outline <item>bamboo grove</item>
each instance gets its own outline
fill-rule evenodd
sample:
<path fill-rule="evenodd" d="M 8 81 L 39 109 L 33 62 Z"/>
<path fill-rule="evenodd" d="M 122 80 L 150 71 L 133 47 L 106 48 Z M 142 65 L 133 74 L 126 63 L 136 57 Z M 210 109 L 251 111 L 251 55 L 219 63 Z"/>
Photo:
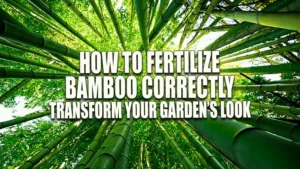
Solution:
<path fill-rule="evenodd" d="M 6 121 L 0 122 L 0 131 L 1 168 L 18 168 L 22 169 L 37 168 L 49 168 L 104 169 L 147 168 L 224 169 L 229 168 L 256 169 L 299 169 L 300 137 L 300 34 L 300 0 L 124 0 L 120 1 L 110 0 L 2 0 L 0 6 L 0 103 L 7 107 L 13 107 L 17 104 L 15 98 L 22 96 L 26 101 L 26 107 L 31 108 L 39 106 L 42 110 Z M 197 120 L 193 119 L 179 120 L 103 120 L 63 121 L 49 120 L 48 102 L 64 99 L 64 80 L 67 75 L 78 76 L 79 51 L 84 51 L 161 50 L 220 50 L 221 74 L 235 74 L 234 96 L 233 100 L 251 100 L 252 119 L 215 119 Z M 124 67 L 122 60 L 119 64 L 120 71 Z M 141 93 L 136 100 L 142 101 Z M 275 79 L 267 77 L 280 77 Z"/>

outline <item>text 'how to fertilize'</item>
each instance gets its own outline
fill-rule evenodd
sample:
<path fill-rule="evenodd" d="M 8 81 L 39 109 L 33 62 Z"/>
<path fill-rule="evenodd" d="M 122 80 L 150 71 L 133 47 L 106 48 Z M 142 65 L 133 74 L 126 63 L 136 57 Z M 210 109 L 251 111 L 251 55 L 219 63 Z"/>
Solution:
<path fill-rule="evenodd" d="M 160 118 L 164 119 L 215 118 L 250 118 L 250 101 L 231 101 L 234 87 L 234 76 L 228 75 L 220 75 L 219 60 L 219 51 L 147 51 L 144 57 L 140 51 L 131 52 L 127 51 L 121 53 L 117 52 L 96 52 L 80 52 L 80 74 L 77 76 L 68 76 L 65 78 L 66 88 L 66 101 L 50 102 L 51 118 L 54 119 L 121 119 L 122 117 L 138 119 L 153 119 Z"/>

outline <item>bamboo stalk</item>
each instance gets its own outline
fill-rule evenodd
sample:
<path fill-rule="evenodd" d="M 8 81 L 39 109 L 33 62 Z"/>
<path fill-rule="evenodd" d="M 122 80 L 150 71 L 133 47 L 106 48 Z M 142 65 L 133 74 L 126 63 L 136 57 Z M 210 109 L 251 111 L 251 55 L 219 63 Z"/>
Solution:
<path fill-rule="evenodd" d="M 187 36 L 189 35 L 191 31 L 194 27 L 198 18 L 200 15 L 200 10 L 206 2 L 206 0 L 196 0 L 191 4 L 190 8 L 192 8 L 191 16 L 190 14 L 187 19 L 187 20 L 183 21 L 185 22 L 185 26 L 184 30 L 180 39 L 179 45 L 179 49 L 181 49 L 183 43 L 186 37 Z"/>
<path fill-rule="evenodd" d="M 38 169 L 44 164 L 49 161 L 58 154 L 66 149 L 70 148 L 70 146 L 74 143 L 75 143 L 74 146 L 75 146 L 77 142 L 80 138 L 83 135 L 88 131 L 94 127 L 91 127 L 81 133 L 76 137 L 64 145 L 62 146 L 58 149 L 52 153 L 47 157 L 45 158 L 32 168 L 34 169 Z"/>
<path fill-rule="evenodd" d="M 149 32 L 150 23 L 148 13 L 148 9 L 146 1 L 135 0 L 135 2 L 134 2 L 137 15 L 138 18 L 139 28 L 143 44 L 143 46 L 146 51 L 148 50 L 149 42 Z"/>
<path fill-rule="evenodd" d="M 221 64 L 231 63 L 233 62 L 240 61 L 248 59 L 252 59 L 254 58 L 261 57 L 269 55 L 278 54 L 289 51 L 297 50 L 300 49 L 300 43 L 295 43 L 297 44 L 290 44 L 292 45 L 282 47 L 269 50 L 268 50 L 261 52 L 256 53 L 242 56 L 239 56 L 234 58 L 222 59 L 220 60 Z"/>
<path fill-rule="evenodd" d="M 300 91 L 300 84 L 263 84 L 259 85 L 235 85 L 233 86 L 233 90 L 239 90 L 256 91 L 280 91 L 295 92 Z"/>
<path fill-rule="evenodd" d="M 169 21 L 174 14 L 175 14 L 177 10 L 179 10 L 182 5 L 187 1 L 185 0 L 173 0 L 166 10 L 164 14 L 162 16 L 159 21 L 152 30 L 149 36 L 149 42 L 151 43 L 154 39 L 160 32 L 165 26 Z"/>
<path fill-rule="evenodd" d="M 56 138 L 49 143 L 41 150 L 23 163 L 22 166 L 19 167 L 19 169 L 30 169 L 32 168 L 41 160 L 47 155 L 60 143 L 70 134 L 76 129 L 81 122 L 81 121 L 75 123 L 74 124 L 62 133 Z"/>
<path fill-rule="evenodd" d="M 242 23 L 237 25 L 237 26 L 226 33 L 219 38 L 211 44 L 206 47 L 205 50 L 215 50 L 230 43 L 255 32 L 264 28 L 263 26 L 247 22 L 242 22 Z M 274 12 L 279 10 L 284 7 L 293 2 L 293 0 L 282 0 L 280 1 L 276 1 L 268 6 L 261 11 L 265 12 Z M 296 9 L 292 8 L 290 10 L 292 11 Z"/>
<path fill-rule="evenodd" d="M 210 27 L 204 28 L 197 30 L 195 30 L 197 29 L 191 30 L 195 32 L 196 31 L 200 31 L 204 33 L 217 32 L 223 31 L 227 31 L 233 28 L 235 25 L 223 25 L 225 26 L 220 26 Z"/>
<path fill-rule="evenodd" d="M 120 26 L 115 13 L 113 8 L 111 0 L 104 0 L 105 5 L 109 13 L 111 20 L 113 23 L 114 27 L 116 31 L 122 46 L 123 50 L 127 51 L 126 50 L 126 47 L 125 42 Z"/>
<path fill-rule="evenodd" d="M 35 112 L 22 117 L 18 117 L 14 119 L 2 122 L 0 122 L 0 129 L 1 129 L 12 126 L 18 124 L 26 122 L 32 120 L 46 116 L 50 115 L 50 112 L 48 111 L 44 112 Z"/>
<path fill-rule="evenodd" d="M 41 22 L 57 32 L 66 37 L 70 39 L 71 40 L 73 40 L 73 38 L 72 38 L 68 35 L 61 31 L 59 29 L 55 24 L 45 18 L 40 16 L 36 13 L 33 11 L 29 9 L 25 6 L 20 4 L 19 2 L 11 0 L 5 0 L 5 2 L 6 2 L 10 5 L 16 9 L 17 9 L 22 12 L 33 17 L 35 19 Z M 34 13 L 35 14 L 31 14 L 33 13 Z M 48 23 L 49 22 L 51 23 Z"/>
<path fill-rule="evenodd" d="M 243 45 L 252 41 L 263 38 L 263 39 L 267 37 L 270 33 L 271 32 L 275 34 L 275 32 L 279 30 L 282 31 L 282 29 L 278 29 L 274 31 L 273 32 L 273 28 L 269 28 L 267 27 L 248 36 L 236 42 L 230 44 L 226 46 L 221 48 L 220 53 L 222 53 L 229 50 L 231 51 L 232 49 L 233 48 L 237 46 Z M 285 30 L 283 31 L 286 31 L 278 35 L 273 38 L 274 39 L 281 36 L 281 34 L 283 35 L 287 34 L 293 31 Z M 260 42 L 265 42 L 263 41 L 262 41 Z M 223 54 L 226 55 L 226 53 Z"/>
<path fill-rule="evenodd" d="M 43 61 L 32 59 L 15 55 L 11 54 L 7 52 L 4 52 L 0 51 L 0 58 L 3 59 L 18 62 L 33 65 L 45 68 L 47 68 L 60 71 L 63 72 L 69 72 L 69 71 L 61 67 L 54 65 L 49 64 Z"/>
<path fill-rule="evenodd" d="M 33 33 L 25 29 L 16 26 L 11 23 L 7 22 L 2 19 L 0 19 L 0 37 L 14 41 L 27 45 L 39 48 L 39 49 L 43 49 L 47 51 L 59 54 L 73 58 L 79 60 L 79 52 L 75 50 L 61 44 L 48 39 L 41 36 Z"/>
<path fill-rule="evenodd" d="M 159 4 L 159 8 L 157 12 L 157 14 L 155 18 L 155 23 L 154 21 L 155 25 L 154 23 L 155 26 L 159 21 L 167 8 L 169 4 L 169 1 L 171 0 L 160 0 Z"/>
<path fill-rule="evenodd" d="M 24 78 L 41 79 L 65 79 L 66 76 L 79 76 L 76 74 L 59 73 L 41 72 L 37 72 L 30 70 L 18 70 L 14 69 L 0 68 L 0 78 Z"/>
<path fill-rule="evenodd" d="M 192 119 L 187 121 L 196 129 L 199 134 L 206 138 L 209 142 L 215 146 L 223 153 L 236 163 L 239 167 L 247 169 L 260 168 L 274 168 L 272 169 L 291 168 L 296 169 L 298 165 L 298 160 L 297 155 L 300 150 L 300 144 L 290 141 L 284 138 L 280 137 L 264 132 L 261 130 L 242 123 L 231 120 L 222 119 L 218 118 L 214 119 L 209 119 L 203 120 L 198 120 Z M 255 163 L 250 162 L 255 160 Z"/>
<path fill-rule="evenodd" d="M 149 152 L 147 148 L 147 143 L 145 146 L 145 157 L 146 161 L 147 169 L 152 169 L 149 155 Z"/>
<path fill-rule="evenodd" d="M 94 45 L 78 32 L 73 28 L 65 21 L 61 18 L 46 4 L 43 1 L 39 0 L 29 0 L 30 4 L 31 3 L 40 9 L 51 17 L 67 30 L 81 40 L 89 46 L 93 48 L 94 50 L 98 50 L 99 51 Z"/>
<path fill-rule="evenodd" d="M 103 141 L 105 136 L 105 132 L 107 128 L 110 123 L 110 122 L 106 120 L 104 121 L 103 121 L 97 133 L 92 142 L 89 146 L 87 151 L 78 164 L 76 165 L 75 169 L 84 169 L 86 166 L 88 164 L 95 154 L 97 150 L 100 146 Z"/>
<path fill-rule="evenodd" d="M 143 157 L 144 145 L 145 144 L 141 143 L 139 149 L 138 160 L 137 169 L 143 169 L 144 168 L 143 165 Z"/>
<path fill-rule="evenodd" d="M 125 120 L 118 121 L 101 147 L 93 158 L 88 165 L 87 168 L 95 169 L 102 168 L 102 169 L 109 168 L 115 168 L 115 167 L 117 160 L 120 156 L 125 145 L 126 139 L 129 133 L 131 127 L 133 123 L 133 120 L 129 120 L 123 119 Z"/>
<path fill-rule="evenodd" d="M 280 12 L 281 13 L 269 12 L 255 12 L 237 11 L 233 12 L 223 11 L 213 11 L 212 14 L 219 17 L 227 18 L 245 21 L 265 26 L 287 29 L 291 30 L 300 31 L 300 24 L 298 21 L 300 14 L 298 13 L 290 13 L 284 12 L 286 13 Z"/>
<path fill-rule="evenodd" d="M 18 90 L 29 82 L 30 82 L 31 79 L 26 79 L 22 81 L 8 91 L 2 95 L 1 95 L 0 99 L 0 103 L 4 102 L 6 99 L 12 95 Z"/>
<path fill-rule="evenodd" d="M 207 163 L 213 169 L 225 169 L 225 168 L 218 160 L 215 156 L 210 153 L 208 149 L 204 148 L 206 147 L 202 145 L 199 140 L 194 137 L 193 135 L 183 123 L 184 122 L 178 121 L 178 123 L 181 129 L 190 142 L 194 147 L 201 155 Z M 210 168 L 208 167 L 206 166 L 206 168 Z"/>
<path fill-rule="evenodd" d="M 220 1 L 221 0 L 211 0 L 211 2 L 208 7 L 205 11 L 204 13 L 205 13 L 204 17 L 203 17 L 201 22 L 198 28 L 196 29 L 198 30 L 194 36 L 196 37 L 200 32 L 198 31 L 203 28 L 204 24 L 206 23 L 208 19 L 215 7 Z"/>
<path fill-rule="evenodd" d="M 80 12 L 78 8 L 76 8 L 74 4 L 71 4 L 73 3 L 69 0 L 62 0 L 64 4 L 70 8 L 85 24 L 95 33 L 101 38 L 103 37 L 101 33 L 95 28 L 97 27 L 94 27 L 88 19 Z"/>
<path fill-rule="evenodd" d="M 253 114 L 252 113 L 251 118 L 247 119 L 235 119 L 238 121 L 249 124 L 255 127 L 260 128 L 264 130 L 289 139 L 298 142 L 300 142 L 300 128 L 299 124 L 292 123 L 275 119 L 266 117 L 264 116 L 260 116 Z"/>
<path fill-rule="evenodd" d="M 258 45 L 247 48 L 243 50 L 240 50 L 236 52 L 234 52 L 231 54 L 226 55 L 225 53 L 225 56 L 223 55 L 221 55 L 222 52 L 220 52 L 221 58 L 223 59 L 228 58 L 235 56 L 236 56 L 247 53 L 253 51 L 257 50 L 274 45 L 291 40 L 300 38 L 300 34 L 293 34 L 284 38 L 280 38 L 276 40 L 276 39 L 270 42 L 262 43 Z M 263 38 L 262 36 L 261 38 Z M 268 41 L 267 39 L 266 41 Z"/>
<path fill-rule="evenodd" d="M 130 161 L 129 157 L 131 142 L 131 129 L 126 139 L 126 142 L 121 154 L 116 164 L 116 169 L 128 169 L 129 167 L 129 159 Z"/>
<path fill-rule="evenodd" d="M 89 1 L 97 15 L 97 16 L 101 23 L 105 31 L 109 38 L 110 38 L 110 34 L 107 28 L 107 26 L 103 18 L 103 14 L 102 14 L 97 6 L 97 3 L 96 5 L 95 0 L 89 0 Z"/>
<path fill-rule="evenodd" d="M 296 79 L 285 79 L 281 80 L 271 81 L 266 82 L 267 84 L 271 84 L 284 83 L 282 84 L 287 83 L 300 83 L 300 78 Z"/>
<path fill-rule="evenodd" d="M 185 169 L 193 169 L 195 168 L 194 164 L 190 161 L 183 151 L 179 148 L 176 142 L 172 139 L 164 128 L 158 120 L 155 120 L 157 126 L 161 129 L 162 135 L 163 135 L 165 139 L 169 144 L 172 148 L 176 154 L 176 155 Z"/>
<path fill-rule="evenodd" d="M 249 67 L 236 68 L 220 69 L 220 72 L 223 73 L 263 73 L 267 74 L 278 73 L 298 72 L 300 72 L 300 63 L 295 62 L 295 63 L 280 64 L 278 65 L 265 66 Z"/>
<path fill-rule="evenodd" d="M 56 58 L 61 61 L 74 70 L 78 72 L 79 72 L 79 66 L 74 65 L 74 64 L 62 55 L 54 53 L 50 53 L 50 55 L 54 56 Z"/>
<path fill-rule="evenodd" d="M 0 38 L 0 43 L 9 47 L 10 47 L 24 51 L 25 51 L 41 56 L 47 59 L 51 60 L 54 59 L 50 56 L 44 53 L 40 52 L 36 50 L 30 49 L 22 46 L 18 44 L 14 43 L 11 42 Z"/>
<path fill-rule="evenodd" d="M 251 106 L 259 108 L 269 109 L 270 110 L 277 111 L 281 111 L 286 112 L 297 115 L 300 115 L 300 108 L 290 107 L 289 106 L 277 105 L 265 104 L 261 103 L 251 102 Z"/>

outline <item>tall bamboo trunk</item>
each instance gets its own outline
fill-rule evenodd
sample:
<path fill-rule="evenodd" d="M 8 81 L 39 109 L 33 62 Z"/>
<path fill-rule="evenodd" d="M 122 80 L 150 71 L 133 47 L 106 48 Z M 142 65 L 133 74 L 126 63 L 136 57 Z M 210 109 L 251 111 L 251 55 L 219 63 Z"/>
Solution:
<path fill-rule="evenodd" d="M 105 137 L 105 132 L 107 128 L 110 123 L 110 122 L 106 120 L 104 121 L 103 121 L 96 135 L 93 140 L 89 146 L 87 151 L 80 161 L 76 166 L 75 169 L 84 169 L 86 166 L 88 164 L 95 154 L 95 153 L 99 148 Z"/>
<path fill-rule="evenodd" d="M 172 148 L 176 154 L 176 155 L 185 169 L 194 169 L 195 167 L 194 165 L 185 154 L 178 146 L 176 142 L 172 139 L 164 128 L 158 120 L 155 120 L 155 121 L 157 125 L 161 130 L 162 134 L 163 135 L 165 139 L 169 144 Z"/>
<path fill-rule="evenodd" d="M 63 72 L 69 72 L 68 70 L 59 66 L 55 65 L 48 64 L 47 62 L 34 59 L 32 59 L 15 55 L 5 52 L 0 51 L 0 58 L 3 59 L 12 61 L 22 63 L 36 66 L 46 68 L 55 70 Z"/>
<path fill-rule="evenodd" d="M 199 140 L 194 137 L 193 135 L 185 125 L 183 122 L 179 121 L 178 123 L 181 129 L 190 142 L 194 147 L 201 155 L 205 160 L 208 165 L 213 169 L 225 169 L 225 168 L 218 160 L 215 156 L 211 154 L 207 148 L 201 144 Z"/>
<path fill-rule="evenodd" d="M 56 138 L 44 147 L 44 148 L 34 155 L 29 159 L 24 162 L 19 168 L 20 169 L 30 169 L 32 168 L 41 160 L 47 155 L 60 143 L 70 134 L 76 129 L 81 122 L 81 121 L 75 123 L 74 124 L 62 133 Z"/>
<path fill-rule="evenodd" d="M 88 19 L 80 12 L 78 8 L 76 8 L 74 4 L 71 4 L 73 3 L 69 0 L 61 0 L 79 17 L 94 33 L 95 33 L 101 38 L 103 37 L 101 33 L 95 28 L 97 27 L 94 27 Z"/>
<path fill-rule="evenodd" d="M 221 119 L 219 118 L 215 119 L 211 119 L 209 118 L 205 120 L 197 120 L 193 119 L 188 121 L 198 132 L 201 136 L 205 137 L 208 141 L 216 147 L 223 153 L 237 164 L 239 167 L 247 169 L 260 168 L 267 168 L 278 169 L 287 168 L 294 169 L 298 168 L 298 161 L 297 155 L 300 150 L 300 144 L 290 141 L 284 138 L 273 135 L 265 132 L 260 129 L 252 127 L 242 123 L 231 120 Z"/>
<path fill-rule="evenodd" d="M 126 47 L 125 42 L 120 26 L 115 13 L 113 8 L 111 0 L 104 0 L 105 5 L 109 13 L 111 20 L 113 23 L 115 29 L 120 40 L 122 48 L 126 51 Z"/>
<path fill-rule="evenodd" d="M 131 142 L 131 131 L 130 131 L 126 139 L 126 142 L 121 154 L 116 164 L 116 165 L 115 169 L 128 169 L 129 167 L 129 159 L 130 161 L 129 157 Z"/>
<path fill-rule="evenodd" d="M 65 21 L 58 15 L 46 4 L 43 1 L 39 0 L 30 0 L 28 1 L 37 7 L 50 16 L 62 26 L 71 33 L 77 37 L 81 40 L 86 44 L 91 47 L 95 50 L 98 50 L 94 44 L 93 44 L 89 41 L 83 36 L 73 28 Z"/>
<path fill-rule="evenodd" d="M 293 123 L 275 119 L 266 117 L 264 116 L 260 116 L 253 114 L 252 114 L 250 119 L 237 119 L 235 120 L 240 121 L 251 125 L 255 127 L 260 128 L 264 130 L 275 134 L 295 141 L 300 142 L 300 125 L 298 124 Z"/>
<path fill-rule="evenodd" d="M 143 159 L 144 145 L 145 144 L 141 143 L 139 149 L 138 160 L 138 164 L 137 169 L 143 169 L 144 168 L 143 165 Z"/>
<path fill-rule="evenodd" d="M 300 72 L 300 63 L 298 62 L 293 63 L 282 64 L 276 65 L 266 66 L 248 67 L 235 68 L 231 68 L 223 69 L 225 68 L 220 69 L 220 72 L 223 73 L 260 73 L 270 74 L 277 73 L 281 73 L 296 72 Z"/>
<path fill-rule="evenodd" d="M 15 86 L 8 91 L 2 95 L 1 95 L 0 99 L 0 103 L 4 102 L 6 99 L 12 95 L 21 88 L 25 85 L 29 83 L 31 79 L 26 79 L 24 80 L 23 80 Z"/>
<path fill-rule="evenodd" d="M 300 84 L 263 84 L 259 85 L 235 85 L 233 86 L 233 90 L 238 90 L 255 91 L 278 91 L 295 92 L 300 91 Z"/>
<path fill-rule="evenodd" d="M 117 122 L 110 133 L 107 138 L 104 142 L 101 147 L 90 162 L 89 163 L 87 167 L 87 168 L 96 169 L 100 168 L 102 169 L 111 168 L 115 168 L 117 160 L 118 160 L 121 154 L 126 142 L 126 139 L 129 133 L 131 127 L 133 123 L 133 120 L 128 120 L 124 119 Z"/>
<path fill-rule="evenodd" d="M 108 37 L 110 38 L 110 34 L 107 28 L 107 26 L 104 20 L 103 15 L 100 11 L 96 3 L 95 4 L 95 0 L 89 0 L 89 1 L 97 15 L 97 16 L 101 23 Z"/>
<path fill-rule="evenodd" d="M 145 157 L 147 168 L 147 169 L 151 169 L 152 168 L 151 165 L 149 154 L 149 152 L 147 148 L 147 143 L 145 146 Z"/>
<path fill-rule="evenodd" d="M 77 74 L 58 73 L 42 72 L 38 72 L 30 70 L 18 70 L 12 69 L 0 68 L 0 78 L 24 78 L 41 79 L 65 79 L 66 76 L 73 76 L 77 77 L 79 75 Z"/>
<path fill-rule="evenodd" d="M 148 13 L 147 11 L 149 10 L 146 1 L 135 0 L 135 7 L 138 19 L 139 27 L 140 32 L 144 48 L 147 52 L 149 44 L 149 32 L 150 22 L 149 17 L 151 17 L 147 15 Z"/>
<path fill-rule="evenodd" d="M 300 14 L 298 13 L 290 13 L 276 12 L 278 13 L 272 12 L 254 12 L 238 11 L 232 12 L 222 11 L 213 11 L 212 14 L 219 17 L 227 18 L 249 22 L 265 26 L 287 29 L 296 31 L 300 31 L 300 25 L 299 20 Z"/>
<path fill-rule="evenodd" d="M 33 33 L 27 30 L 17 26 L 2 19 L 0 19 L 0 37 L 14 41 L 22 44 L 31 46 L 51 52 L 59 54 L 73 58 L 79 60 L 79 52 L 66 46 L 48 39 L 41 36 Z"/>
<path fill-rule="evenodd" d="M 48 111 L 44 112 L 35 112 L 22 117 L 18 117 L 14 119 L 3 122 L 0 122 L 0 129 L 1 129 L 11 126 L 22 123 L 32 120 L 46 116 L 50 115 L 50 112 Z"/>

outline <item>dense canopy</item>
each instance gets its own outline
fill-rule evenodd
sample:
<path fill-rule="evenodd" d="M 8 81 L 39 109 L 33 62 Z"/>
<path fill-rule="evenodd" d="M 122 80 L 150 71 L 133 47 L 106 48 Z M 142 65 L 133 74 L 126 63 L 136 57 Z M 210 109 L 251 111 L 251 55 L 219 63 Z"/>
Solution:
<path fill-rule="evenodd" d="M 60 0 L 2 0 L 0 6 L 0 103 L 7 107 L 17 106 L 16 100 L 21 97 L 26 103 L 27 108 L 41 107 L 41 111 L 35 112 L 6 121 L 0 121 L 0 168 L 74 168 L 78 169 L 91 168 L 140 168 L 192 168 L 219 169 L 231 168 L 294 169 L 299 168 L 300 138 L 300 45 L 299 41 L 300 21 L 300 0 L 127 0 Z M 79 72 L 79 51 L 136 51 L 142 51 L 144 55 L 146 50 L 220 50 L 220 72 L 225 75 L 230 74 L 235 76 L 233 100 L 238 101 L 244 100 L 251 101 L 251 119 L 216 119 L 162 120 L 158 119 L 146 120 L 50 120 L 48 102 L 65 100 L 65 76 L 70 75 L 78 76 Z M 136 75 L 139 84 L 147 70 L 143 68 L 143 73 Z M 121 58 L 118 64 L 119 70 L 124 70 L 124 62 Z M 144 101 L 139 87 L 137 101 Z M 168 101 L 168 99 L 150 99 L 155 102 Z M 124 71 L 119 71 L 117 75 L 124 75 Z M 218 102 L 223 99 L 216 98 Z"/>

